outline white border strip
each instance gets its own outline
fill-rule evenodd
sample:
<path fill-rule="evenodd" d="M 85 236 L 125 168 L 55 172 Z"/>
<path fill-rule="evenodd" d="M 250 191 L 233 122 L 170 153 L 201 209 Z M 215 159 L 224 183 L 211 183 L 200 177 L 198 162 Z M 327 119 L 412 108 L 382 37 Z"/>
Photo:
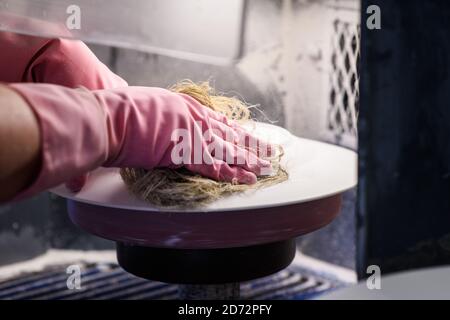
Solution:
<path fill-rule="evenodd" d="M 325 274 L 329 274 L 333 276 L 338 280 L 351 284 L 357 284 L 357 276 L 355 271 L 348 268 L 343 267 L 336 265 L 305 255 L 298 251 L 293 261 L 292 265 L 302 267 L 309 269 L 316 270 Z"/>
<path fill-rule="evenodd" d="M 30 260 L 15 263 L 0 267 L 0 281 L 24 274 L 24 273 L 37 272 L 41 271 L 50 266 L 67 265 L 77 263 L 117 263 L 116 254 L 115 250 L 90 251 L 74 250 L 61 250 L 51 249 L 44 254 Z"/>

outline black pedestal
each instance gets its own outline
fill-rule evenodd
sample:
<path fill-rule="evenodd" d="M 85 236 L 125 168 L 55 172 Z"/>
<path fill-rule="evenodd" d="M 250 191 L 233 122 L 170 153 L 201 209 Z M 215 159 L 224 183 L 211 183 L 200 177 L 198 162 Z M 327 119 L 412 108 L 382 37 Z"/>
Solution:
<path fill-rule="evenodd" d="M 127 271 L 135 275 L 146 279 L 170 283 L 185 284 L 216 284 L 233 283 L 250 280 L 266 276 L 282 270 L 292 262 L 296 252 L 295 239 L 290 239 L 273 243 L 245 247 L 214 249 L 175 249 L 143 247 L 117 242 L 117 256 L 119 264 Z"/>

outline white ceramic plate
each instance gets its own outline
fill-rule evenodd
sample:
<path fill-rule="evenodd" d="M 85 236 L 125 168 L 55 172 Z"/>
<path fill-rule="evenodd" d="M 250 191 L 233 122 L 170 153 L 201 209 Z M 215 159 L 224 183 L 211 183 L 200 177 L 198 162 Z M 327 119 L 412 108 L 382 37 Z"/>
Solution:
<path fill-rule="evenodd" d="M 202 211 L 218 211 L 239 210 L 278 206 L 310 201 L 334 195 L 350 189 L 357 184 L 357 156 L 355 152 L 336 146 L 311 140 L 295 137 L 283 128 L 268 124 L 258 123 L 248 127 L 255 135 L 272 143 L 278 143 L 284 146 L 285 154 L 282 160 L 282 164 L 289 174 L 289 180 L 276 185 L 256 190 L 249 190 L 243 193 L 225 197 L 200 209 Z M 161 208 L 155 207 L 138 199 L 129 193 L 116 168 L 100 168 L 91 173 L 87 183 L 79 193 L 72 193 L 63 186 L 56 187 L 50 191 L 60 196 L 77 201 L 109 207 L 134 210 L 161 211 Z M 168 211 L 199 211 L 199 209 L 177 209 Z"/>

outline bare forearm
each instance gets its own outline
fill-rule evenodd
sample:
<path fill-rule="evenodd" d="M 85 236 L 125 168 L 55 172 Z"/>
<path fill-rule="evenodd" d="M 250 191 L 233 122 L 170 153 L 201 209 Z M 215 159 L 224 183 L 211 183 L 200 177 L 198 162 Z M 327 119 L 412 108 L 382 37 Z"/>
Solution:
<path fill-rule="evenodd" d="M 16 93 L 12 90 L 5 86 L 0 86 L 0 202 L 8 200 L 15 196 L 19 192 L 29 185 L 38 172 L 40 165 L 40 140 L 39 126 L 36 118 L 28 104 Z"/>

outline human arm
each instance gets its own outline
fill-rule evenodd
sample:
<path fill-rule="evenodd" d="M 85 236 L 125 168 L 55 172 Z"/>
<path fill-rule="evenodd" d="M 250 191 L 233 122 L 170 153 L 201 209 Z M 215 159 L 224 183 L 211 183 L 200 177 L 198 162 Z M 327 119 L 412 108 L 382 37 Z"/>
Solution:
<path fill-rule="evenodd" d="M 158 167 L 176 167 L 183 166 L 192 171 L 216 180 L 250 184 L 256 182 L 256 177 L 262 169 L 270 167 L 270 162 L 261 159 L 254 153 L 238 145 L 237 140 L 241 128 L 230 122 L 223 116 L 203 106 L 194 99 L 186 95 L 174 93 L 161 88 L 131 87 L 92 91 L 66 88 L 60 86 L 44 84 L 9 84 L 8 89 L 14 91 L 16 100 L 18 94 L 32 111 L 38 124 L 40 141 L 39 148 L 40 164 L 32 184 L 20 190 L 19 199 L 44 190 L 100 166 L 117 167 L 134 167 L 150 169 Z M 204 135 L 205 131 L 212 130 L 224 136 L 230 131 L 233 137 L 233 141 L 226 141 L 214 134 L 214 139 L 220 142 L 223 149 L 232 154 L 232 163 L 226 162 L 221 154 L 220 158 L 208 150 L 204 140 L 201 140 L 201 152 L 207 162 L 178 164 L 173 161 L 172 152 L 176 142 L 172 140 L 172 132 L 180 129 L 185 130 L 190 145 L 195 146 L 195 137 Z M 245 160 L 241 164 L 235 163 L 238 150 Z M 13 145 L 28 142 L 20 140 L 9 142 Z M 33 166 L 31 161 L 28 165 Z"/>

